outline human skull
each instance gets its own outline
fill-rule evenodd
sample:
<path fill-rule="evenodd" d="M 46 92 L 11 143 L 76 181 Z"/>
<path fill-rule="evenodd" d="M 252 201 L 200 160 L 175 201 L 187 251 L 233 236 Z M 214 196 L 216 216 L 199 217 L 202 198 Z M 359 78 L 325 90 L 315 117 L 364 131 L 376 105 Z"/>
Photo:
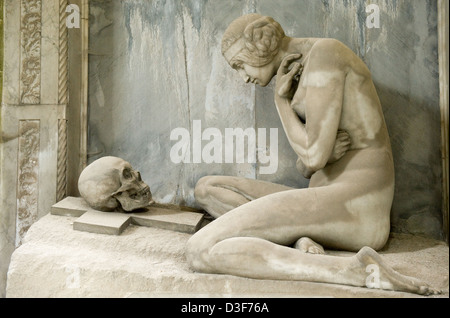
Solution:
<path fill-rule="evenodd" d="M 121 207 L 124 211 L 128 212 L 154 204 L 149 186 L 143 182 L 139 172 L 134 170 L 128 162 L 120 158 L 114 157 L 104 157 L 95 161 L 85 168 L 81 174 L 78 181 L 78 188 L 81 195 L 92 208 L 101 211 L 109 212 L 117 210 Z"/>

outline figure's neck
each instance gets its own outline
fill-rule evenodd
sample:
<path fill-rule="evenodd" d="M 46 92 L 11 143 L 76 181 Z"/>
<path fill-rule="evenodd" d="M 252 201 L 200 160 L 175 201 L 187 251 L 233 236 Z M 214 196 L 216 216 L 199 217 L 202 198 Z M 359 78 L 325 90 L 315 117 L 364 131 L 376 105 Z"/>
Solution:
<path fill-rule="evenodd" d="M 277 64 L 279 68 L 284 58 L 292 54 L 302 54 L 304 57 L 308 54 L 314 44 L 318 39 L 312 38 L 294 38 L 285 36 L 287 37 L 283 38 L 279 54 L 277 56 Z"/>

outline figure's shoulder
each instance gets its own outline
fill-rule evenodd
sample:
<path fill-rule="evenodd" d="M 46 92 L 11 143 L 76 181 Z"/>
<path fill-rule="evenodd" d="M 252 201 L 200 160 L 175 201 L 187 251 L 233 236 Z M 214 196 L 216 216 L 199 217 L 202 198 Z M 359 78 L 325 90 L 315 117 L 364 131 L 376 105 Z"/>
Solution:
<path fill-rule="evenodd" d="M 317 40 L 314 44 L 311 49 L 311 54 L 323 54 L 327 55 L 331 54 L 336 56 L 337 55 L 354 55 L 355 53 L 346 45 L 342 42 L 336 39 L 332 38 L 322 38 Z"/>
<path fill-rule="evenodd" d="M 352 53 L 351 49 L 342 42 L 336 39 L 332 38 L 319 38 L 318 40 L 317 38 L 312 48 L 313 51 L 320 50 L 328 50 L 351 51 Z"/>
<path fill-rule="evenodd" d="M 325 64 L 329 64 L 342 65 L 347 64 L 356 58 L 356 54 L 347 46 L 339 40 L 331 38 L 321 38 L 316 41 L 312 47 L 310 53 L 310 58 Z"/>

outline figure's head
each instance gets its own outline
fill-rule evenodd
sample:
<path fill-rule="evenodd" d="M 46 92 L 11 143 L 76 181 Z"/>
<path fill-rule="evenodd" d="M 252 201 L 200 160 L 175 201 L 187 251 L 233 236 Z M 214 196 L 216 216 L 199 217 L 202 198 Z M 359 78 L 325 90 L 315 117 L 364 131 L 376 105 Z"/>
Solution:
<path fill-rule="evenodd" d="M 265 86 L 270 82 L 277 69 L 272 62 L 279 52 L 283 38 L 285 38 L 285 34 L 279 23 L 274 20 L 273 18 L 256 14 L 249 14 L 241 17 L 232 22 L 223 35 L 222 44 L 222 53 L 229 64 L 240 73 L 246 82 L 250 82 Z"/>

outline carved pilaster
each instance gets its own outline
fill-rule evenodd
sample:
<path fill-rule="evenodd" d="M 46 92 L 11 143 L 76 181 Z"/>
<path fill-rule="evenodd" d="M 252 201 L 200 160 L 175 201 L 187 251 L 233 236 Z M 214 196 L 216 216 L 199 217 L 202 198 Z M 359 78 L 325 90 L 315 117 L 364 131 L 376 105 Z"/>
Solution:
<path fill-rule="evenodd" d="M 67 120 L 61 118 L 58 122 L 58 142 L 57 165 L 57 193 L 56 198 L 58 202 L 64 199 L 67 195 Z"/>
<path fill-rule="evenodd" d="M 442 150 L 443 184 L 443 215 L 444 235 L 448 244 L 449 240 L 449 139 L 449 88 L 449 8 L 449 2 L 446 0 L 438 0 L 438 25 L 439 47 L 440 84 L 440 90 L 441 126 Z"/>
<path fill-rule="evenodd" d="M 59 49 L 58 82 L 58 103 L 65 106 L 69 103 L 69 85 L 68 77 L 69 79 L 68 54 L 68 29 L 66 23 L 66 19 L 67 15 L 66 11 L 68 4 L 68 0 L 59 0 Z M 56 197 L 57 201 L 60 201 L 66 197 L 67 193 L 67 163 L 68 165 L 67 156 L 67 119 L 59 119 L 58 124 L 58 139 L 57 162 L 57 190 Z"/>
<path fill-rule="evenodd" d="M 19 120 L 18 157 L 18 167 L 17 198 L 16 238 L 16 247 L 21 244 L 24 236 L 32 224 L 37 220 L 38 216 L 39 179 L 39 160 L 40 138 L 40 120 Z"/>
<path fill-rule="evenodd" d="M 59 56 L 58 79 L 58 94 L 59 104 L 67 104 L 68 102 L 69 89 L 68 88 L 68 29 L 66 23 L 66 16 L 67 18 L 66 9 L 68 4 L 67 0 L 60 0 L 59 9 Z"/>
<path fill-rule="evenodd" d="M 42 11 L 42 5 L 41 0 L 21 0 L 21 44 L 20 97 L 21 104 L 40 104 L 41 71 L 41 51 Z"/>

